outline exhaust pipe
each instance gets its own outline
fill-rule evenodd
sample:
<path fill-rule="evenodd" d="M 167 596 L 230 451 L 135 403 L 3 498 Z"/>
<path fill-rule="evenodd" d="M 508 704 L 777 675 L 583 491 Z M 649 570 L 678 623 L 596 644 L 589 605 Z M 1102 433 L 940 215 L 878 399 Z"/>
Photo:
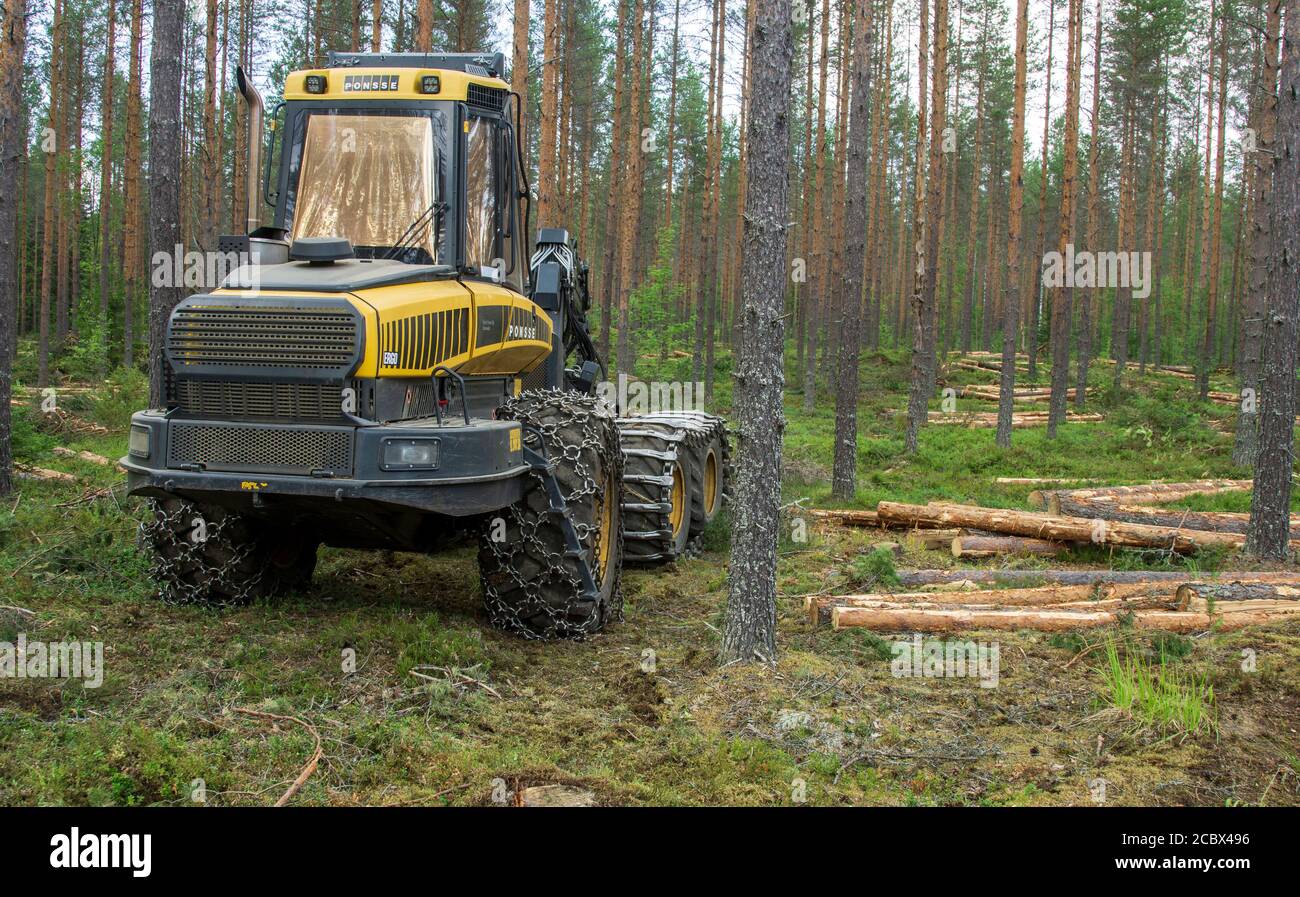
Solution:
<path fill-rule="evenodd" d="M 237 65 L 235 72 L 237 87 L 248 107 L 249 115 L 248 150 L 246 179 L 247 213 L 247 231 L 251 236 L 260 226 L 262 200 L 262 164 L 264 103 L 260 93 L 247 77 L 242 67 Z"/>

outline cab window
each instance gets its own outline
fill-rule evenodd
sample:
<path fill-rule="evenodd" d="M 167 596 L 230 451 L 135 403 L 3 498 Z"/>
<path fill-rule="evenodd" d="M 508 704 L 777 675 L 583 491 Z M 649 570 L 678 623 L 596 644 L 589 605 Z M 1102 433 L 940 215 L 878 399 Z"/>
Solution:
<path fill-rule="evenodd" d="M 496 268 L 502 272 L 504 281 L 519 287 L 522 281 L 516 257 L 515 221 L 512 213 L 510 131 L 494 119 L 471 114 L 467 119 L 466 136 L 466 233 L 464 259 L 467 266 L 474 268 Z"/>

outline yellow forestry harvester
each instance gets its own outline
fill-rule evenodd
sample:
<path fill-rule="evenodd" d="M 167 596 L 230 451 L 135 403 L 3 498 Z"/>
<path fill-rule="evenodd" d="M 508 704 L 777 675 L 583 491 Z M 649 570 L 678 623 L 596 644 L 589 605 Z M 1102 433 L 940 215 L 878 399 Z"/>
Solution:
<path fill-rule="evenodd" d="M 247 255 L 219 288 L 183 299 L 171 314 L 165 341 L 165 406 L 134 414 L 125 464 L 131 493 L 150 499 L 154 516 L 141 530 L 165 601 L 231 604 L 310 583 L 319 545 L 432 552 L 467 537 L 478 537 L 483 598 L 492 623 L 534 638 L 580 636 L 620 617 L 622 561 L 669 561 L 686 553 L 721 506 L 727 485 L 728 440 L 720 417 L 678 410 L 622 419 L 594 394 L 605 369 L 588 333 L 587 270 L 567 232 L 546 221 L 529 247 L 526 173 L 521 164 L 518 102 L 503 79 L 501 54 L 331 54 L 326 68 L 290 74 L 266 144 L 262 98 L 240 70 L 236 81 L 249 109 L 248 234 L 221 238 L 220 251 Z M 262 225 L 262 202 L 274 209 L 270 225 Z"/>

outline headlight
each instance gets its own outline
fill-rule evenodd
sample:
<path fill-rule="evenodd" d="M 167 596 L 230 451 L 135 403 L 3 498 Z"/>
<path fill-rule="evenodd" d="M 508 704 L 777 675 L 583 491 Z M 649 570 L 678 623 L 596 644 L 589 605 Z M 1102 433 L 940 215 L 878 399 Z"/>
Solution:
<path fill-rule="evenodd" d="M 381 453 L 381 467 L 386 470 L 434 469 L 438 467 L 439 453 L 439 441 L 435 439 L 385 439 L 382 444 Z"/>
<path fill-rule="evenodd" d="M 150 454 L 150 428 L 134 425 L 130 429 L 128 444 L 128 451 L 130 455 L 142 458 L 148 458 Z"/>

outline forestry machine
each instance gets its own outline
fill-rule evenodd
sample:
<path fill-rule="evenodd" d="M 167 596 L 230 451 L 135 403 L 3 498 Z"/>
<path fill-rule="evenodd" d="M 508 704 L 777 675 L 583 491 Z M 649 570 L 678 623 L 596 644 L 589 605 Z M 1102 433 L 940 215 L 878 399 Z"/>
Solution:
<path fill-rule="evenodd" d="M 529 191 L 524 168 L 518 99 L 502 78 L 502 54 L 335 54 L 324 68 L 289 74 L 265 142 L 262 97 L 241 70 L 235 76 L 250 115 L 247 235 L 220 238 L 218 250 L 246 259 L 215 288 L 181 300 L 169 317 L 164 346 L 164 406 L 134 414 L 126 458 L 130 493 L 150 499 L 152 514 L 140 532 L 164 601 L 234 604 L 310 583 L 319 545 L 429 552 L 476 535 L 484 604 L 493 624 L 533 638 L 583 636 L 620 617 L 622 561 L 668 561 L 683 555 L 719 511 L 727 484 L 728 441 L 721 418 L 681 409 L 625 418 L 594 393 L 605 368 L 588 333 L 588 271 L 567 231 L 543 221 L 534 248 L 528 243 Z M 262 202 L 274 211 L 263 225 Z"/>

